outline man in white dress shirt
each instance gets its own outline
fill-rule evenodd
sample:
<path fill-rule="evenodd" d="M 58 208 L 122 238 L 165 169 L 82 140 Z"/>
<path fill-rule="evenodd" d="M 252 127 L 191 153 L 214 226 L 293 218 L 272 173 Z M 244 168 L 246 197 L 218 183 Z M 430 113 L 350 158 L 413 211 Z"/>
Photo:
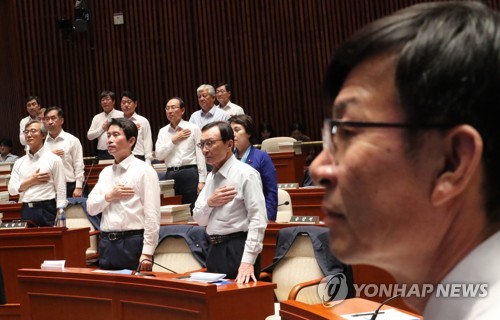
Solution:
<path fill-rule="evenodd" d="M 88 193 L 87 188 L 83 186 L 85 178 L 84 173 L 85 168 L 83 158 L 82 146 L 79 139 L 71 134 L 63 130 L 62 126 L 64 122 L 64 111 L 58 107 L 54 106 L 47 109 L 44 116 L 45 120 L 45 124 L 49 133 L 45 141 L 45 148 L 61 158 L 63 161 L 66 180 L 66 191 L 67 197 L 87 197 Z"/>
<path fill-rule="evenodd" d="M 24 132 L 26 144 L 29 148 L 29 152 L 15 162 L 11 174 L 11 178 L 8 186 L 8 190 L 11 195 L 16 195 L 22 193 L 22 203 L 21 216 L 23 220 L 30 220 L 39 226 L 53 226 L 56 215 L 56 208 L 66 206 L 66 183 L 63 164 L 61 158 L 44 148 L 44 141 L 47 134 L 47 130 L 42 122 L 38 120 L 31 120 L 26 124 Z"/>
<path fill-rule="evenodd" d="M 230 116 L 237 115 L 244 115 L 244 109 L 238 105 L 237 105 L 230 101 L 231 92 L 231 88 L 230 84 L 226 83 L 219 83 L 216 88 L 216 98 L 219 103 L 218 107 L 227 112 Z"/>
<path fill-rule="evenodd" d="M 115 105 L 116 97 L 114 92 L 110 91 L 103 91 L 100 95 L 100 101 L 103 112 L 100 113 L 94 116 L 90 127 L 87 133 L 87 138 L 92 141 L 92 140 L 97 139 L 97 156 L 99 160 L 113 159 L 113 156 L 108 153 L 107 148 L 107 129 L 112 118 L 119 118 L 123 117 L 123 112 L 115 109 Z"/>
<path fill-rule="evenodd" d="M 144 117 L 136 113 L 136 110 L 138 103 L 136 95 L 130 91 L 123 91 L 121 98 L 121 108 L 124 114 L 124 117 L 133 121 L 136 125 L 138 129 L 138 135 L 136 143 L 133 151 L 133 155 L 149 164 L 151 164 L 153 147 L 151 127 L 149 121 Z"/>
<path fill-rule="evenodd" d="M 41 107 L 39 98 L 36 96 L 29 96 L 26 100 L 26 108 L 29 115 L 21 120 L 20 123 L 20 128 L 19 135 L 20 143 L 24 146 L 26 146 L 24 131 L 27 123 L 32 120 L 37 120 L 39 115 L 39 112 Z"/>
<path fill-rule="evenodd" d="M 197 94 L 199 106 L 201 107 L 201 110 L 195 111 L 191 116 L 188 121 L 198 126 L 200 129 L 207 124 L 212 122 L 219 121 L 228 121 L 229 117 L 230 117 L 228 113 L 219 108 L 215 104 L 216 96 L 214 87 L 207 84 L 203 84 L 197 88 Z"/>
<path fill-rule="evenodd" d="M 194 220 L 201 226 L 205 226 L 211 242 L 207 259 L 207 268 L 208 272 L 223 273 L 230 278 L 236 279 L 238 283 L 247 283 L 251 279 L 255 282 L 260 272 L 260 252 L 262 251 L 264 234 L 267 224 L 267 215 L 261 180 L 258 172 L 249 165 L 236 159 L 233 153 L 234 143 L 234 134 L 230 124 L 220 121 L 211 123 L 202 128 L 202 134 L 199 146 L 202 150 L 208 164 L 212 165 L 213 169 L 208 175 L 205 186 L 197 199 L 193 213 Z"/>
<path fill-rule="evenodd" d="M 500 319 L 500 167 L 500 89 L 500 14 L 480 2 L 468 1 L 420 3 L 371 23 L 338 48 L 326 73 L 323 89 L 333 118 L 324 120 L 324 149 L 311 164 L 310 169 L 315 183 L 326 188 L 322 205 L 326 224 L 330 229 L 330 247 L 337 258 L 348 264 L 370 264 L 390 272 L 404 291 L 396 290 L 387 295 L 402 293 L 404 301 L 428 320 L 458 319 L 463 320 L 487 320 Z"/>
<path fill-rule="evenodd" d="M 201 130 L 197 126 L 182 119 L 185 109 L 184 102 L 181 98 L 175 97 L 168 101 L 165 108 L 165 112 L 170 124 L 160 129 L 155 147 L 156 158 L 165 162 L 167 170 L 161 180 L 168 180 L 173 179 L 175 182 L 175 195 L 182 195 L 182 204 L 190 203 L 192 209 L 197 198 L 198 193 L 203 189 L 207 173 L 205 160 L 201 149 L 196 146 L 200 142 Z"/>
<path fill-rule="evenodd" d="M 135 157 L 132 152 L 138 133 L 137 126 L 130 120 L 123 118 L 112 119 L 107 132 L 108 139 L 108 151 L 115 159 L 114 164 L 104 168 L 101 172 L 97 183 L 89 195 L 87 202 L 87 209 L 90 215 L 96 215 L 102 212 L 100 240 L 99 245 L 99 266 L 104 269 L 136 269 L 139 265 L 141 270 L 152 270 L 152 257 L 158 243 L 160 220 L 160 190 L 158 177 L 156 171 L 149 165 Z"/>

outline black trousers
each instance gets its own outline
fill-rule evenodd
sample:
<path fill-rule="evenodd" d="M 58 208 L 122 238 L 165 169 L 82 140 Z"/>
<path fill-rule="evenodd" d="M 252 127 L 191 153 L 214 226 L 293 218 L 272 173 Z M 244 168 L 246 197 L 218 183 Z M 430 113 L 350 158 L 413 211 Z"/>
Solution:
<path fill-rule="evenodd" d="M 73 193 L 76 187 L 76 182 L 67 182 L 66 185 L 66 197 L 69 198 L 73 197 Z M 83 197 L 88 198 L 88 192 L 89 194 L 87 185 L 86 183 L 83 187 L 82 192 L 82 196 L 80 197 Z"/>
<path fill-rule="evenodd" d="M 166 172 L 164 180 L 168 180 L 173 179 L 175 182 L 174 187 L 176 195 L 182 195 L 182 204 L 190 204 L 192 212 L 198 196 L 197 187 L 198 187 L 199 177 L 197 167 L 192 167 L 190 168 L 183 169 L 176 171 L 170 171 Z"/>
<path fill-rule="evenodd" d="M 43 227 L 50 227 L 54 226 L 56 215 L 57 208 L 56 205 L 56 199 L 51 200 L 28 203 L 23 203 L 21 210 L 21 220 L 30 220 L 38 226 Z"/>
<path fill-rule="evenodd" d="M 119 270 L 123 269 L 136 270 L 139 264 L 139 260 L 142 253 L 143 243 L 143 235 L 138 234 L 127 237 L 114 240 L 109 240 L 108 238 L 101 236 L 99 242 L 99 266 L 101 269 L 114 270 Z"/>
<path fill-rule="evenodd" d="M 211 244 L 209 248 L 207 259 L 207 271 L 215 273 L 225 273 L 229 279 L 234 279 L 238 276 L 238 271 L 244 251 L 246 236 L 237 238 L 218 244 Z M 259 254 L 254 266 L 254 274 L 257 279 L 259 278 L 261 267 L 261 255 Z"/>

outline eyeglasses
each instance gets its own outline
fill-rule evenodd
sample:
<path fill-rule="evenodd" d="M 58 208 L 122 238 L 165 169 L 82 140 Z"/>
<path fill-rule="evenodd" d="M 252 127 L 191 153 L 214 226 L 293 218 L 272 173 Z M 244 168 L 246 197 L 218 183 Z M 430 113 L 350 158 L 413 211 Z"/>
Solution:
<path fill-rule="evenodd" d="M 217 94 L 222 93 L 226 93 L 227 91 L 223 89 L 219 90 L 216 91 Z"/>
<path fill-rule="evenodd" d="M 37 133 L 38 132 L 40 131 L 36 129 L 28 129 L 30 130 L 25 130 L 23 131 L 24 135 L 32 134 L 33 135 Z"/>
<path fill-rule="evenodd" d="M 130 105 L 134 103 L 134 101 L 130 100 L 123 100 L 122 99 L 121 104 L 128 105 Z"/>
<path fill-rule="evenodd" d="M 205 147 L 207 147 L 207 149 L 211 149 L 215 143 L 215 142 L 220 141 L 222 141 L 222 139 L 219 139 L 215 140 L 210 140 L 198 143 L 197 146 L 202 149 Z"/>
<path fill-rule="evenodd" d="M 322 132 L 323 144 L 323 149 L 329 150 L 331 155 L 335 155 L 337 150 L 337 146 L 334 140 L 335 135 L 337 135 L 339 130 L 343 127 L 360 128 L 402 128 L 423 130 L 434 129 L 448 129 L 456 125 L 454 124 L 434 124 L 430 123 L 426 124 L 398 123 L 370 122 L 341 121 L 337 121 L 332 119 L 325 119 L 323 128 Z"/>
<path fill-rule="evenodd" d="M 168 111 L 172 110 L 174 111 L 181 108 L 179 107 L 181 106 L 168 106 L 164 108 L 166 109 L 164 110 Z"/>

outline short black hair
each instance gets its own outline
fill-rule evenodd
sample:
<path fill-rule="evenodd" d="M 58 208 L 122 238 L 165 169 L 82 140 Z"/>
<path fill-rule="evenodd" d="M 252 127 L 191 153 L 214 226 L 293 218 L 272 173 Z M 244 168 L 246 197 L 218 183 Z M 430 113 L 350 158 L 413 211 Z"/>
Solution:
<path fill-rule="evenodd" d="M 114 92 L 113 91 L 105 90 L 100 93 L 100 100 L 101 100 L 105 97 L 110 97 L 112 101 L 116 101 L 116 96 Z"/>
<path fill-rule="evenodd" d="M 232 89 L 230 84 L 225 82 L 222 82 L 218 84 L 215 88 L 220 88 L 218 87 L 224 86 L 226 91 L 229 92 L 231 92 L 231 88 Z"/>
<path fill-rule="evenodd" d="M 242 115 L 235 115 L 231 116 L 228 120 L 229 124 L 234 123 L 238 124 L 244 127 L 247 134 L 249 134 L 251 143 L 253 143 L 253 139 L 255 134 L 255 127 L 254 122 L 251 116 L 244 114 Z"/>
<path fill-rule="evenodd" d="M 40 105 L 40 100 L 38 96 L 34 95 L 31 95 L 27 97 L 25 101 L 25 105 L 27 105 L 29 101 L 34 100 Z"/>
<path fill-rule="evenodd" d="M 55 110 L 57 111 L 57 114 L 59 118 L 64 118 L 64 112 L 62 108 L 56 106 L 52 106 L 52 107 L 47 108 L 44 113 L 44 116 L 46 116 L 50 111 Z"/>
<path fill-rule="evenodd" d="M 0 140 L 0 146 L 5 146 L 10 148 L 11 150 L 13 147 L 13 143 L 11 139 L 9 138 L 2 138 L 4 139 Z"/>
<path fill-rule="evenodd" d="M 123 97 L 127 97 L 131 99 L 134 103 L 137 102 L 137 96 L 132 91 L 127 90 L 123 91 L 123 92 L 121 96 L 121 99 L 123 99 Z"/>
<path fill-rule="evenodd" d="M 134 148 L 135 144 L 137 141 L 138 134 L 138 130 L 136 124 L 131 120 L 124 118 L 112 118 L 109 126 L 114 125 L 115 125 L 119 127 L 124 131 L 127 141 L 134 137 L 135 139 L 134 146 L 133 144 L 132 149 Z"/>
<path fill-rule="evenodd" d="M 228 122 L 222 121 L 217 121 L 206 124 L 202 129 L 201 128 L 202 133 L 214 127 L 218 127 L 219 129 L 222 141 L 225 142 L 229 140 L 233 140 L 234 142 L 234 133 L 231 127 Z"/>

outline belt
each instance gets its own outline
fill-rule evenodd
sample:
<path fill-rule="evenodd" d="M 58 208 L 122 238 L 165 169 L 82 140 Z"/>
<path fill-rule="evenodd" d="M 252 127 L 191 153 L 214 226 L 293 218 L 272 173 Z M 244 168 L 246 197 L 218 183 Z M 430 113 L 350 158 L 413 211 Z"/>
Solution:
<path fill-rule="evenodd" d="M 100 237 L 112 241 L 129 237 L 136 235 L 143 235 L 144 231 L 143 229 L 141 230 L 133 230 L 118 232 L 100 232 Z"/>
<path fill-rule="evenodd" d="M 37 201 L 27 202 L 23 202 L 23 204 L 25 204 L 29 206 L 30 208 L 35 207 L 41 207 L 49 204 L 53 204 L 56 200 L 55 199 L 51 199 L 49 200 Z"/>
<path fill-rule="evenodd" d="M 229 241 L 230 240 L 247 236 L 247 232 L 235 232 L 237 233 L 233 233 L 225 235 L 209 235 L 209 240 L 211 244 L 218 244 Z"/>
<path fill-rule="evenodd" d="M 195 168 L 198 166 L 196 165 L 187 165 L 183 166 L 171 167 L 167 168 L 167 172 L 183 170 L 184 169 Z"/>

